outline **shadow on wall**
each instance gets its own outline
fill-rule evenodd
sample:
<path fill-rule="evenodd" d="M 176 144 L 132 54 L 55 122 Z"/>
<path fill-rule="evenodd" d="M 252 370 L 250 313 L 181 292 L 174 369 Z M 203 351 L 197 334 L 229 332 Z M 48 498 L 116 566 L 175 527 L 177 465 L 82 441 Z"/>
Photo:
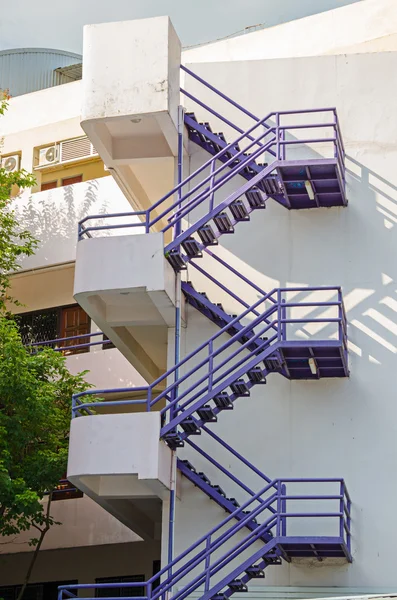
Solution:
<path fill-rule="evenodd" d="M 106 177 L 100 179 L 31 194 L 22 193 L 15 201 L 13 207 L 20 226 L 29 230 L 35 238 L 39 240 L 39 245 L 35 255 L 23 260 L 22 268 L 27 269 L 41 267 L 51 264 L 69 262 L 75 260 L 77 238 L 77 226 L 79 221 L 89 214 L 104 214 L 132 209 L 111 178 Z M 94 226 L 102 224 L 103 220 L 99 219 L 92 222 Z M 105 230 L 102 235 L 110 235 Z"/>
<path fill-rule="evenodd" d="M 375 366 L 393 366 L 397 352 L 397 263 L 395 259 L 397 252 L 397 242 L 394 228 L 397 223 L 397 186 L 349 154 L 346 161 L 348 208 L 288 211 L 274 202 L 268 202 L 266 211 L 258 211 L 251 215 L 253 224 L 240 224 L 234 236 L 224 236 L 215 253 L 266 292 L 275 287 L 341 286 L 348 320 L 349 351 L 352 359 L 356 356 Z M 327 339 L 335 337 L 335 329 L 331 323 L 298 324 L 293 327 L 293 336 L 300 339 L 317 338 Z M 202 263 L 207 270 L 215 268 L 216 278 L 232 290 L 241 290 L 241 281 L 212 261 L 211 265 Z M 332 308 L 293 308 L 290 318 L 333 318 Z M 289 301 L 300 302 L 332 301 L 336 298 L 321 296 L 312 292 L 297 292 L 289 295 Z M 260 294 L 250 290 L 243 297 L 251 304 L 259 298 Z M 235 304 L 226 301 L 227 310 L 234 313 L 241 312 Z M 310 158 L 323 158 L 311 148 L 305 148 L 305 155 L 309 149 Z M 217 293 L 215 288 L 208 291 L 211 299 Z M 229 187 L 226 195 L 233 190 Z M 357 364 L 352 360 L 353 369 Z M 201 285 L 197 289 L 206 289 Z M 299 145 L 296 150 L 303 150 Z M 215 299 L 224 302 L 223 298 Z"/>

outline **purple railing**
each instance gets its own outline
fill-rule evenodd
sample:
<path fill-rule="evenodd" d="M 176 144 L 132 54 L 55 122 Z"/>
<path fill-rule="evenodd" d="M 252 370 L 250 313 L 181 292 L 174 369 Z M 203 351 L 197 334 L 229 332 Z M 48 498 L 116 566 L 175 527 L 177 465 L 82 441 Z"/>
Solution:
<path fill-rule="evenodd" d="M 267 483 L 271 483 L 271 479 L 262 472 L 243 456 L 238 452 L 223 439 L 218 436 L 204 424 L 200 429 L 205 432 L 218 444 L 220 453 L 226 451 L 227 455 L 232 455 L 243 467 L 242 472 L 252 471 L 250 473 L 258 476 L 263 487 L 263 482 Z M 231 468 L 226 468 L 210 454 L 204 450 L 188 437 L 185 442 L 209 463 L 230 480 L 237 485 L 241 492 L 252 497 L 255 495 L 255 491 L 234 475 Z M 270 512 L 275 513 L 276 511 L 272 506 L 268 506 Z M 258 503 L 263 503 L 262 498 L 258 498 Z"/>
<path fill-rule="evenodd" d="M 119 584 L 80 584 L 60 586 L 58 600 L 77 597 L 78 590 L 92 590 L 94 599 L 96 589 L 116 589 L 144 587 L 147 600 L 163 599 L 167 593 L 172 600 L 183 600 L 200 587 L 202 599 L 209 599 L 231 581 L 260 560 L 277 560 L 280 554 L 278 547 L 286 536 L 290 521 L 300 518 L 322 520 L 324 524 L 333 521 L 337 523 L 336 535 L 319 537 L 322 543 L 337 539 L 350 550 L 350 541 L 351 501 L 344 480 L 339 478 L 299 479 L 274 479 L 215 527 L 189 547 L 158 573 L 144 583 L 138 582 Z M 335 484 L 339 487 L 337 493 L 315 494 L 309 493 L 287 494 L 287 484 L 310 485 Z M 335 510 L 295 511 L 288 511 L 288 502 L 303 502 L 305 507 L 313 499 L 319 504 L 332 501 L 336 504 Z M 274 511 L 255 530 L 246 532 L 246 524 L 272 507 Z M 259 549 L 252 548 L 264 533 L 273 531 L 274 538 Z M 153 585 L 160 577 L 162 580 L 157 588 L 153 590 Z M 316 542 L 316 537 L 306 538 L 308 544 Z M 181 587 L 175 592 L 171 591 L 177 583 Z M 194 568 L 196 574 L 187 582 Z M 295 540 L 294 536 L 288 536 L 288 542 Z M 243 561 L 236 565 L 244 553 Z M 242 511 L 249 511 L 249 515 L 244 515 Z M 172 575 L 167 577 L 171 569 Z M 218 580 L 214 584 L 214 576 Z M 260 498 L 263 502 L 257 503 Z"/>
<path fill-rule="evenodd" d="M 57 338 L 33 343 L 26 346 L 27 348 L 39 350 L 46 347 L 50 347 L 56 351 L 63 352 L 68 352 L 92 347 L 100 345 L 104 346 L 112 344 L 111 340 L 107 339 L 103 339 L 98 341 L 90 341 L 73 344 L 73 340 L 82 340 L 94 338 L 98 336 L 104 336 L 103 332 L 93 332 L 95 333 L 82 334 L 61 338 Z M 68 342 L 72 342 L 70 346 Z"/>
<path fill-rule="evenodd" d="M 164 434 L 169 429 L 194 412 L 213 396 L 220 392 L 250 369 L 276 351 L 278 345 L 288 342 L 288 325 L 318 324 L 322 327 L 333 324 L 336 328 L 335 337 L 347 349 L 347 325 L 342 296 L 341 287 L 295 288 L 277 288 L 262 297 L 174 366 L 152 383 L 146 387 L 103 390 L 89 390 L 73 396 L 72 416 L 81 416 L 82 412 L 90 413 L 97 407 L 130 405 L 139 404 L 147 411 L 157 408 L 158 403 L 163 400 L 168 404 L 161 410 L 162 415 L 168 418 L 169 424 L 165 426 Z M 336 293 L 337 297 L 336 301 L 307 302 L 295 300 L 287 301 L 284 295 L 291 293 L 326 292 Z M 295 318 L 288 316 L 289 309 L 296 307 L 321 310 L 333 307 L 339 316 L 331 317 L 326 316 Z M 239 323 L 254 310 L 259 314 L 224 343 L 222 337 L 233 324 Z M 92 397 L 104 397 L 117 393 L 127 393 L 142 391 L 142 399 L 111 400 L 89 401 Z M 182 366 L 186 372 L 174 382 L 175 371 L 181 372 Z M 268 300 L 272 302 L 270 308 L 260 309 Z M 156 394 L 154 389 L 165 386 L 164 391 Z M 326 339 L 315 343 L 326 345 L 330 342 Z M 258 345 L 249 351 L 249 346 L 256 341 Z M 241 344 L 241 338 L 248 336 L 248 340 Z M 266 334 L 270 335 L 267 340 L 260 340 Z M 173 382 L 167 386 L 167 380 Z"/>
<path fill-rule="evenodd" d="M 279 163 L 288 160 L 287 150 L 296 145 L 329 144 L 339 167 L 340 175 L 344 183 L 344 145 L 341 137 L 336 108 L 323 108 L 294 111 L 273 112 L 260 119 L 216 154 L 148 209 L 144 211 L 88 216 L 79 222 L 78 238 L 91 237 L 93 232 L 126 228 L 143 228 L 146 233 L 156 229 L 165 232 L 176 227 L 185 219 L 194 220 L 194 211 L 198 210 L 206 216 L 192 225 L 182 234 L 183 239 L 196 230 L 199 226 L 218 214 L 227 206 L 272 173 Z M 260 171 L 236 191 L 222 199 L 217 199 L 217 203 L 214 207 L 215 193 L 222 191 L 225 185 L 266 152 L 274 156 L 274 162 Z M 287 116 L 303 116 L 313 114 L 330 115 L 331 121 L 305 124 L 300 123 L 283 125 L 283 118 Z M 333 129 L 333 136 L 294 138 L 291 132 L 299 130 L 325 129 Z M 140 222 L 91 226 L 86 224 L 93 220 L 102 219 L 112 220 L 121 217 L 140 217 Z M 181 235 L 177 235 L 174 241 L 165 248 L 166 253 L 180 244 Z M 236 152 L 236 147 L 241 141 L 246 141 L 246 146 Z M 213 112 L 208 106 L 200 101 L 200 105 Z M 210 174 L 203 175 L 207 168 Z M 168 202 L 174 196 L 176 200 Z M 194 182 L 199 176 L 199 182 Z"/>

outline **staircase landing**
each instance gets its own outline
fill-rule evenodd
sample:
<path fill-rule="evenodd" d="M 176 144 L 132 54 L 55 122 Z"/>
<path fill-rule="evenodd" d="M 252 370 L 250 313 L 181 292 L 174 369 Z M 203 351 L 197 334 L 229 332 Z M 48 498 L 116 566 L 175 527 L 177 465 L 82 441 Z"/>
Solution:
<path fill-rule="evenodd" d="M 281 536 L 275 538 L 276 544 L 284 558 L 289 561 L 300 558 L 312 558 L 321 561 L 327 558 L 338 558 L 350 562 L 352 561 L 351 553 L 344 539 L 340 537 L 322 537 L 318 536 L 308 537 L 299 536 L 295 537 L 289 536 Z"/>
<path fill-rule="evenodd" d="M 338 160 L 329 158 L 331 159 L 321 159 L 286 161 L 281 166 L 277 168 L 277 173 L 284 189 L 284 195 L 289 209 L 306 209 L 322 207 L 347 206 L 347 202 L 344 183 Z"/>
<path fill-rule="evenodd" d="M 278 348 L 284 361 L 284 365 L 285 375 L 290 379 L 299 380 L 342 377 L 349 377 L 349 372 L 347 358 L 347 351 L 344 346 L 345 342 L 343 340 L 309 341 L 291 341 L 281 342 Z"/>

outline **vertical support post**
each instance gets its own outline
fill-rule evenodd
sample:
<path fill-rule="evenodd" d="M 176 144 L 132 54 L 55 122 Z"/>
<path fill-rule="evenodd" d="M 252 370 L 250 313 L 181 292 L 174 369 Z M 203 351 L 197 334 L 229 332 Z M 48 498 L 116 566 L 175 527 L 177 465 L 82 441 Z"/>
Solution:
<path fill-rule="evenodd" d="M 277 330 L 278 338 L 278 342 L 282 341 L 282 319 L 281 298 L 281 291 L 279 288 L 277 291 L 277 317 L 278 325 Z"/>
<path fill-rule="evenodd" d="M 76 403 L 76 399 L 74 393 L 72 396 L 72 414 L 71 418 L 73 419 L 75 417 Z"/>
<path fill-rule="evenodd" d="M 277 160 L 281 160 L 280 145 L 280 128 L 279 130 L 280 124 L 280 114 L 276 113 L 276 155 Z"/>
<path fill-rule="evenodd" d="M 208 391 L 212 391 L 213 379 L 213 340 L 210 340 L 208 346 L 209 357 L 208 372 Z"/>
<path fill-rule="evenodd" d="M 342 297 L 342 293 L 340 288 L 338 291 L 338 304 L 339 302 L 338 309 L 338 316 L 339 320 L 338 325 L 338 329 L 339 341 L 343 343 L 344 339 L 343 330 L 344 332 L 343 321 L 343 316 Z"/>
<path fill-rule="evenodd" d="M 339 509 L 341 514 L 340 518 L 339 529 L 339 534 L 341 539 L 344 540 L 345 539 L 344 522 L 344 503 L 345 485 L 343 481 L 341 481 L 340 486 L 340 496 L 341 496 L 339 504 Z"/>
<path fill-rule="evenodd" d="M 347 498 L 347 511 L 348 509 L 347 524 L 348 529 L 347 538 L 347 547 L 350 554 L 351 552 L 351 500 Z"/>
<path fill-rule="evenodd" d="M 337 159 L 338 157 L 338 139 L 337 141 L 338 133 L 338 126 L 337 128 L 338 123 L 336 110 L 335 108 L 333 112 L 334 118 L 334 158 Z"/>
<path fill-rule="evenodd" d="M 184 110 L 182 106 L 178 106 L 178 148 L 177 177 L 177 181 L 178 185 L 182 182 L 183 176 L 183 139 L 184 117 Z M 178 215 L 174 228 L 174 240 L 180 235 L 181 231 L 181 220 Z M 177 214 L 181 211 L 182 205 L 182 187 L 179 187 L 177 193 L 178 199 L 178 203 L 176 212 Z"/>
<path fill-rule="evenodd" d="M 152 583 L 148 583 L 146 586 L 146 593 L 148 600 L 150 600 L 152 595 Z"/>
<path fill-rule="evenodd" d="M 211 540 L 211 536 L 210 534 L 207 538 L 206 543 L 206 551 L 208 551 L 208 554 L 206 555 L 205 562 L 205 590 L 203 591 L 207 592 L 210 588 L 210 578 L 211 580 L 210 570 L 211 556 L 209 550 L 210 550 Z"/>
<path fill-rule="evenodd" d="M 216 169 L 216 159 L 212 159 L 214 160 L 211 163 L 211 167 L 210 171 L 211 175 L 210 181 L 210 185 L 209 206 L 209 212 L 212 212 L 214 205 L 215 192 L 212 191 L 215 184 L 216 177 L 213 174 Z"/>
<path fill-rule="evenodd" d="M 282 491 L 282 486 L 280 481 L 278 481 L 277 484 L 277 511 L 276 532 L 276 536 L 279 537 L 281 536 L 281 519 L 280 515 L 282 511 L 282 501 L 281 497 Z"/>
<path fill-rule="evenodd" d="M 175 323 L 174 354 L 174 383 L 172 397 L 174 401 L 178 396 L 178 389 L 180 353 L 181 313 L 181 274 L 179 271 L 175 277 Z M 173 560 L 174 554 L 175 519 L 176 497 L 176 484 L 177 462 L 176 450 L 172 454 L 170 480 L 170 487 L 169 502 L 170 500 L 169 515 L 168 548 L 168 561 L 169 565 Z M 177 185 L 181 184 L 183 176 L 183 140 L 184 110 L 182 106 L 178 106 L 178 152 L 177 175 Z M 177 219 L 174 229 L 174 240 L 181 234 L 181 220 Z M 182 206 L 182 185 L 178 190 L 178 212 Z M 171 410 L 171 415 L 175 415 L 178 410 L 178 404 L 176 403 Z M 168 571 L 168 577 L 172 578 L 172 566 Z M 168 593 L 169 598 L 172 594 L 172 584 Z"/>
<path fill-rule="evenodd" d="M 147 392 L 147 399 L 146 408 L 147 412 L 150 412 L 151 410 L 152 392 L 152 388 L 150 385 Z"/>
<path fill-rule="evenodd" d="M 281 301 L 281 318 L 283 322 L 281 326 L 282 332 L 282 341 L 286 341 L 286 333 L 287 323 L 285 322 L 287 318 L 287 310 L 285 306 L 287 300 L 283 299 Z"/>
<path fill-rule="evenodd" d="M 287 517 L 283 516 L 281 520 L 281 534 L 284 538 L 287 534 Z M 287 500 L 283 497 L 281 505 L 282 511 L 285 514 L 287 511 Z M 281 487 L 281 494 L 286 497 L 286 486 L 284 483 Z"/>

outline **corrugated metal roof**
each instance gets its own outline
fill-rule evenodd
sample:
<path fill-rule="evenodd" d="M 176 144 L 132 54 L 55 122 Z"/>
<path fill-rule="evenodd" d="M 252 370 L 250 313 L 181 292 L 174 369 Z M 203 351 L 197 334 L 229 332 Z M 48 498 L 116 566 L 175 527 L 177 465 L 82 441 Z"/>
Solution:
<path fill-rule="evenodd" d="M 5 90 L 9 90 L 10 96 L 17 96 L 64 83 L 71 80 L 65 79 L 62 73 L 57 72 L 58 69 L 82 62 L 82 57 L 77 54 L 54 49 L 38 48 L 22 48 L 9 50 L 0 51 L 0 89 Z"/>
<path fill-rule="evenodd" d="M 69 81 L 76 81 L 82 79 L 82 63 L 77 63 L 75 64 L 64 67 L 60 67 L 55 70 L 60 76 L 64 78 L 66 84 Z"/>

